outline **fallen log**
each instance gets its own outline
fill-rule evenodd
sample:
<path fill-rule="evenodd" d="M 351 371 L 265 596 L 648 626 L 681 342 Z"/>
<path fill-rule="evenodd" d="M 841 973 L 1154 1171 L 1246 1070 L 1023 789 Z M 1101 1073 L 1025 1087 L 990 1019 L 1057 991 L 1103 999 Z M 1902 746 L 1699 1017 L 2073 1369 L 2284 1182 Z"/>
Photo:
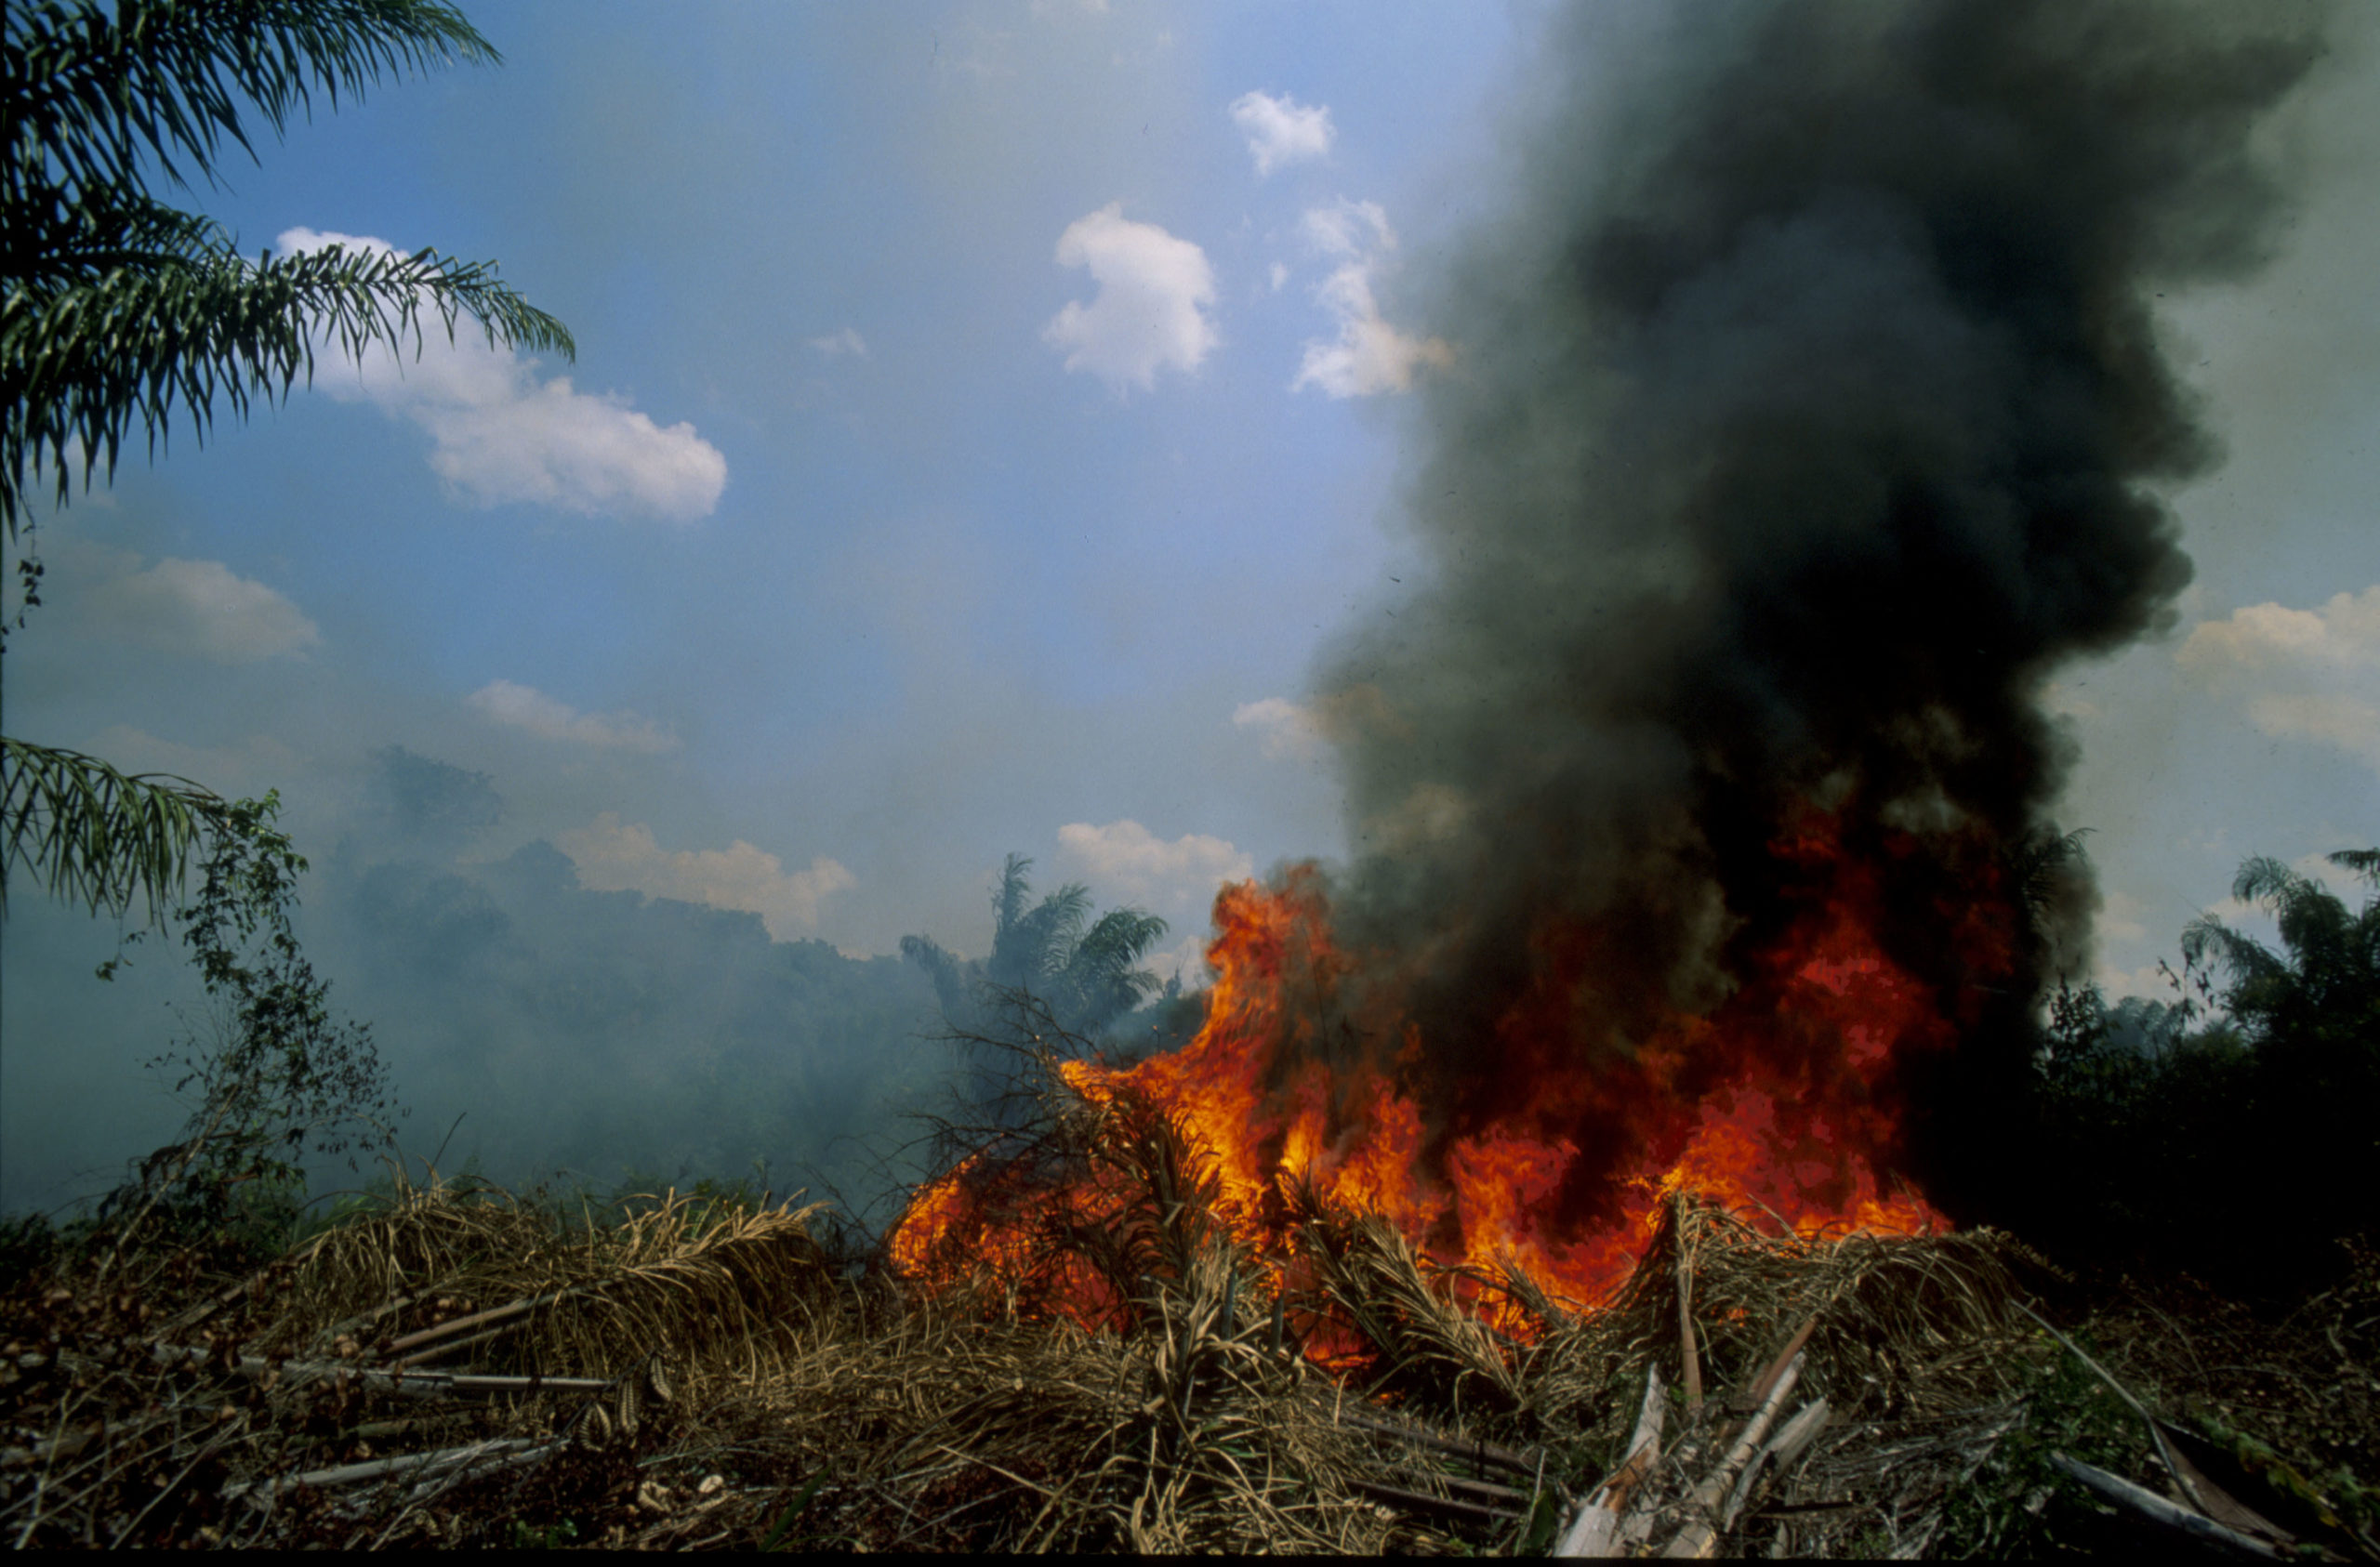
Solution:
<path fill-rule="evenodd" d="M 2049 1464 L 2109 1502 L 2155 1526 L 2200 1544 L 2262 1560 L 2293 1560 L 2294 1554 L 2190 1510 L 2129 1481 L 2074 1459 L 2059 1451 L 2049 1454 Z"/>

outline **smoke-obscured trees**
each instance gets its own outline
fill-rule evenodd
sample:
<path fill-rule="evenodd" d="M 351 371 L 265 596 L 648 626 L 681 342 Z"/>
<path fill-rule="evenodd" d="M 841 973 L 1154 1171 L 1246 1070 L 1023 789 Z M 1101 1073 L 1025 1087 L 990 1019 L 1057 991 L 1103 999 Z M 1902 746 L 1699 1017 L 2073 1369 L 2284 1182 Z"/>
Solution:
<path fill-rule="evenodd" d="M 992 951 L 985 960 L 961 960 L 927 936 L 904 936 L 901 954 L 930 974 L 948 1025 L 962 1032 L 978 1028 L 986 1014 L 986 995 L 1005 991 L 1025 994 L 1045 1005 L 1058 1027 L 1074 1035 L 1093 1039 L 1158 992 L 1160 981 L 1153 972 L 1135 967 L 1168 928 L 1166 920 L 1135 908 L 1117 909 L 1094 919 L 1088 887 L 1070 882 L 1035 904 L 1030 902 L 1029 856 L 1009 854 L 993 898 L 996 916 Z"/>

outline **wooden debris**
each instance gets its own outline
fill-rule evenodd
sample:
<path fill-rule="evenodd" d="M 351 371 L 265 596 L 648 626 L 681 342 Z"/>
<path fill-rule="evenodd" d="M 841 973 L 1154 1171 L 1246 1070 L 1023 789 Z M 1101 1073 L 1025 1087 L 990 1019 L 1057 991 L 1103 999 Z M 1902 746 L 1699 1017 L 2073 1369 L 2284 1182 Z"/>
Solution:
<path fill-rule="evenodd" d="M 2264 1560 L 2294 1560 L 2294 1554 L 2173 1502 L 2129 1481 L 2074 1459 L 2059 1451 L 2049 1454 L 2049 1464 L 2122 1509 L 2160 1528 L 2198 1543 Z"/>
<path fill-rule="evenodd" d="M 1689 1521 L 1661 1553 L 1666 1558 L 1698 1559 L 1711 1555 L 1720 1531 L 1718 1512 L 1734 1481 L 1760 1447 L 1781 1403 L 1799 1379 L 1805 1351 L 1797 1351 L 1774 1382 L 1752 1418 L 1727 1451 L 1726 1457 L 1698 1484 L 1688 1502 Z"/>
<path fill-rule="evenodd" d="M 1412 1446 L 1472 1463 L 1476 1467 L 1500 1468 L 1522 1476 L 1535 1476 L 1541 1464 L 1514 1450 L 1482 1441 L 1452 1439 L 1407 1425 L 1354 1411 L 1342 1411 L 1338 1417 L 1342 1424 L 1363 1430 L 1393 1438 Z"/>
<path fill-rule="evenodd" d="M 1822 1396 L 1799 1410 L 1750 1461 L 1731 1494 L 1719 1521 L 1722 1534 L 1731 1529 L 1760 1477 L 1765 1466 L 1773 1461 L 1780 1471 L 1789 1468 L 1814 1441 L 1830 1416 L 1830 1404 Z"/>
<path fill-rule="evenodd" d="M 1658 1365 L 1650 1366 L 1637 1420 L 1619 1466 L 1581 1504 L 1552 1552 L 1556 1557 L 1602 1559 L 1618 1554 L 1620 1524 L 1633 1494 L 1659 1457 L 1659 1440 L 1666 1415 L 1665 1391 Z"/>

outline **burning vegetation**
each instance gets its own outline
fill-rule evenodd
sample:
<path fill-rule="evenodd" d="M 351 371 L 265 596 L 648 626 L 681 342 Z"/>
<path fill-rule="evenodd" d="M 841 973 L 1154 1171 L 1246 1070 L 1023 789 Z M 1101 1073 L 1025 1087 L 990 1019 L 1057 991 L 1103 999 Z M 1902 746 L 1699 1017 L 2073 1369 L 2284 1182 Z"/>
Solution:
<path fill-rule="evenodd" d="M 1545 52 L 1555 100 L 1507 210 L 1449 271 L 1436 314 L 1458 362 L 1423 395 L 1429 439 L 1407 511 L 1435 570 L 1396 617 L 1338 645 L 1317 704 L 1343 758 L 1358 852 L 1222 891 L 1201 1025 L 1178 1049 L 1111 1059 L 1061 1025 L 1137 1004 L 1145 915 L 1088 928 L 1069 889 L 1038 927 L 1012 859 L 995 966 L 1049 948 L 1069 991 L 968 998 L 970 1101 L 880 1245 L 752 1193 L 565 1214 L 429 1178 L 256 1270 L 102 1226 L 20 1279 L 7 1315 L 5 1522 L 16 1543 L 715 1544 L 889 1548 L 1516 1550 L 1880 1555 L 2102 1547 L 2136 1526 L 2250 1555 L 2370 1556 L 2378 1281 L 2367 1248 L 2263 1317 L 2173 1284 L 2180 1325 L 2142 1333 L 2137 1293 L 2077 1272 L 2070 1225 L 2115 1190 L 2073 1181 L 2096 1084 L 2143 1084 L 2227 1113 L 2240 1086 L 2272 1148 L 2295 1104 L 2336 1143 L 2276 1234 L 2301 1252 L 2368 1224 L 2380 925 L 2269 866 L 2241 887 L 2281 900 L 2294 969 L 2202 929 L 2198 952 L 2232 968 L 2230 1046 L 2187 1011 L 2153 1067 L 2123 1067 L 2066 980 L 2088 958 L 2089 867 L 2054 814 L 2071 744 L 2037 696 L 2058 668 L 2166 625 L 2190 568 L 2158 488 L 2206 471 L 2214 448 L 2159 349 L 2154 287 L 2246 275 L 2286 205 L 2252 135 L 2320 55 L 2316 13 L 2301 7 L 1936 1 L 1575 9 Z M 913 954 L 955 994 L 969 968 L 922 940 Z"/>

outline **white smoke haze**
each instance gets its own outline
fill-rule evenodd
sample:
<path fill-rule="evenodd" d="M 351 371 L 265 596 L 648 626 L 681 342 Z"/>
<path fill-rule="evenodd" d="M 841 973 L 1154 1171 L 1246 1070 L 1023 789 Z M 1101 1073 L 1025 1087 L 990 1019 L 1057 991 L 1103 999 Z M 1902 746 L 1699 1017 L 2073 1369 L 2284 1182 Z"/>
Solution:
<path fill-rule="evenodd" d="M 532 687 L 499 678 L 471 693 L 465 701 L 475 710 L 495 722 L 547 739 L 594 747 L 655 755 L 678 748 L 676 736 L 649 718 L 626 710 L 605 715 L 584 714 Z"/>
<path fill-rule="evenodd" d="M 597 891 L 636 890 L 645 895 L 760 915 L 773 940 L 789 942 L 813 936 L 818 928 L 826 899 L 859 885 L 851 872 L 830 857 L 817 856 L 807 869 L 787 873 L 778 856 L 739 838 L 724 849 L 663 850 L 649 825 L 623 823 L 616 812 L 602 812 L 589 826 L 555 835 L 555 844 L 575 864 L 581 888 Z"/>
<path fill-rule="evenodd" d="M 1216 296 L 1213 271 L 1202 248 L 1157 226 L 1123 218 L 1119 204 L 1112 204 L 1070 224 L 1058 242 L 1054 257 L 1061 267 L 1087 269 L 1098 289 L 1091 301 L 1070 301 L 1043 329 L 1044 341 L 1064 354 L 1064 369 L 1094 374 L 1119 392 L 1130 387 L 1151 389 L 1161 368 L 1195 372 L 1219 342 L 1208 312 Z"/>
<path fill-rule="evenodd" d="M 433 439 L 429 463 L 458 499 L 476 505 L 535 504 L 582 514 L 614 514 L 686 526 L 714 511 L 727 481 L 725 457 L 684 422 L 663 428 L 620 396 L 578 393 L 567 375 L 540 380 L 534 365 L 508 347 L 491 348 L 468 322 L 460 322 L 451 345 L 434 323 L 426 324 L 418 358 L 375 344 L 350 374 L 319 373 L 313 384 L 337 399 L 366 401 L 421 428 Z M 395 248 L 380 239 L 296 228 L 282 233 L 276 246 L 284 257 L 337 246 L 391 255 Z"/>

